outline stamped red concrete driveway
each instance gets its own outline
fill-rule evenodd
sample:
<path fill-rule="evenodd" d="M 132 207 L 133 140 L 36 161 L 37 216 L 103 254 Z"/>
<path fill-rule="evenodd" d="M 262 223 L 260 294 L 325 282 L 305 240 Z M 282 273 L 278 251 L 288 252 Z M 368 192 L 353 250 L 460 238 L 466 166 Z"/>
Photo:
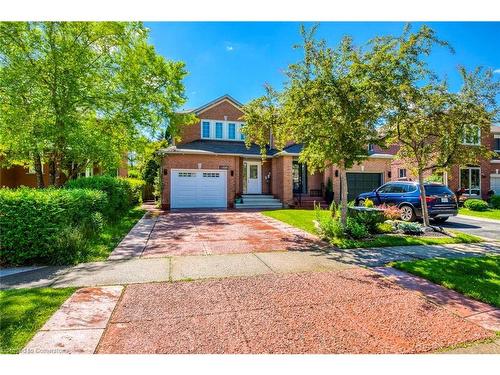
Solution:
<path fill-rule="evenodd" d="M 170 213 L 160 216 L 151 234 L 145 249 L 142 254 L 143 257 L 158 257 L 174 255 L 189 255 L 260 252 L 292 250 L 298 250 L 310 248 L 316 240 L 310 238 L 306 238 L 294 232 L 273 224 L 273 220 L 269 220 L 257 212 L 235 212 L 226 211 L 222 212 L 178 212 Z"/>
<path fill-rule="evenodd" d="M 421 353 L 469 341 L 488 338 L 494 334 L 428 301 L 416 293 L 402 288 L 369 270 L 357 268 L 344 271 L 261 276 L 192 282 L 141 284 L 128 286 L 112 317 L 98 348 L 99 353 Z"/>

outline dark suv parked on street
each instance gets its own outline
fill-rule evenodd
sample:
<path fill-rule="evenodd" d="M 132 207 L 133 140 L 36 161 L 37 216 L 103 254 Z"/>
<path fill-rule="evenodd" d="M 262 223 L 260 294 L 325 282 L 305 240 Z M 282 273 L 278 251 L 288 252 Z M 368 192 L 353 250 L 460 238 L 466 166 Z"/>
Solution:
<path fill-rule="evenodd" d="M 413 221 L 422 216 L 419 185 L 415 182 L 399 181 L 393 181 L 385 184 L 371 192 L 361 194 L 356 198 L 355 202 L 357 206 L 363 206 L 365 200 L 369 199 L 373 201 L 375 205 L 387 204 L 388 205 L 395 205 L 401 209 L 401 219 L 405 221 Z M 444 222 L 451 216 L 457 215 L 458 211 L 457 199 L 454 193 L 445 185 L 433 183 L 424 184 L 429 216 L 437 222 Z"/>

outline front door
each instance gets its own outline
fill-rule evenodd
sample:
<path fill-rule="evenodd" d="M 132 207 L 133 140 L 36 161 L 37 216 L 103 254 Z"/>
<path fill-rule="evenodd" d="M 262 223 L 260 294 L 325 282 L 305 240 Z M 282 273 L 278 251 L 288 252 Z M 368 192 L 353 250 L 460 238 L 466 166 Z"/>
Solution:
<path fill-rule="evenodd" d="M 246 193 L 249 194 L 261 194 L 262 190 L 261 169 L 261 161 L 247 161 L 246 164 Z"/>

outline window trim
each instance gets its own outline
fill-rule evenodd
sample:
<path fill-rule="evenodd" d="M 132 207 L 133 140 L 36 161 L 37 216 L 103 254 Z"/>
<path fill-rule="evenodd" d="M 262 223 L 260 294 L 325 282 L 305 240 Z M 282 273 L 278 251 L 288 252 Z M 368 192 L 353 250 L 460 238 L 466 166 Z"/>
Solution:
<path fill-rule="evenodd" d="M 494 138 L 493 151 L 499 153 L 500 153 L 500 134 L 494 134 Z M 495 144 L 498 139 L 499 144 L 499 148 L 497 149 L 495 146 Z"/>
<path fill-rule="evenodd" d="M 405 168 L 398 168 L 398 178 L 407 178 L 407 169 Z M 404 176 L 402 176 L 401 172 L 404 171 Z"/>
<path fill-rule="evenodd" d="M 227 138 L 230 140 L 236 140 L 236 124 L 232 122 L 227 124 Z M 231 134 L 231 128 L 233 129 L 233 133 L 234 137 L 232 139 Z"/>
<path fill-rule="evenodd" d="M 476 146 L 480 146 L 481 144 L 481 128 L 479 127 L 477 127 L 477 143 L 473 143 L 467 142 L 467 134 L 464 134 L 463 136 L 462 143 L 463 145 Z"/>
<path fill-rule="evenodd" d="M 469 186 L 464 189 L 469 190 L 469 193 L 465 193 L 462 195 L 469 197 L 480 197 L 482 196 L 482 192 L 481 185 L 482 185 L 481 178 L 481 167 L 460 167 L 459 172 L 459 189 L 462 189 L 462 170 L 468 170 L 469 172 Z M 471 188 L 471 171 L 473 170 L 478 170 L 479 172 L 479 195 L 474 194 L 470 194 Z"/>
<path fill-rule="evenodd" d="M 204 139 L 210 139 L 211 137 L 211 125 L 210 121 L 201 121 L 201 138 Z M 208 125 L 208 136 L 205 136 L 204 130 L 204 126 L 207 125 Z"/>
<path fill-rule="evenodd" d="M 202 119 L 200 119 L 200 139 L 209 140 L 219 140 L 237 142 L 241 142 L 245 140 L 244 136 L 241 132 L 241 128 L 245 123 L 238 121 L 226 120 Z M 222 138 L 217 138 L 216 128 L 218 123 L 222 123 Z M 234 138 L 229 138 L 229 125 L 234 123 Z M 205 124 L 208 124 L 209 132 L 209 136 L 205 138 L 203 130 Z"/>
<path fill-rule="evenodd" d="M 215 129 L 214 138 L 218 140 L 223 140 L 224 138 L 224 123 L 220 121 L 216 121 L 215 124 Z M 220 126 L 220 137 L 218 137 L 218 130 Z"/>

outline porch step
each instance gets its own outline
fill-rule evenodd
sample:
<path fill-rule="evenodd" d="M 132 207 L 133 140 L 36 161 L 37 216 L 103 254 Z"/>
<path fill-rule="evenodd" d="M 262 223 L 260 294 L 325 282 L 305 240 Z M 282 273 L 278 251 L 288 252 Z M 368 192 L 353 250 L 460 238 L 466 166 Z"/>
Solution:
<path fill-rule="evenodd" d="M 249 209 L 268 209 L 282 208 L 282 204 L 280 200 L 273 197 L 273 195 L 265 194 L 259 195 L 255 195 L 244 194 L 242 197 L 243 203 L 236 203 L 234 208 Z"/>
<path fill-rule="evenodd" d="M 316 206 L 318 205 L 322 208 L 328 208 L 328 204 L 325 200 L 320 197 L 316 197 L 315 199 L 312 199 L 312 197 L 307 197 L 307 199 L 303 199 L 299 202 L 298 198 L 294 200 L 296 207 L 298 208 L 313 209 L 316 204 Z"/>

